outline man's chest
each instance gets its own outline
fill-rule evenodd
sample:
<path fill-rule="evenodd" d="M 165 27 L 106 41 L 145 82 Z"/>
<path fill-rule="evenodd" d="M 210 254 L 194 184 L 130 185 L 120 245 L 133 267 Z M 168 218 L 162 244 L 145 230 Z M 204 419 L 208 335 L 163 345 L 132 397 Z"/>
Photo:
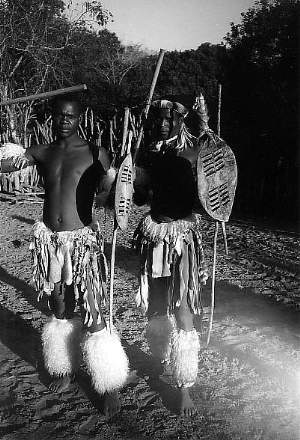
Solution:
<path fill-rule="evenodd" d="M 43 176 L 49 182 L 57 182 L 77 184 L 84 175 L 91 172 L 94 167 L 93 155 L 88 151 L 72 152 L 53 151 L 46 154 L 41 164 Z"/>

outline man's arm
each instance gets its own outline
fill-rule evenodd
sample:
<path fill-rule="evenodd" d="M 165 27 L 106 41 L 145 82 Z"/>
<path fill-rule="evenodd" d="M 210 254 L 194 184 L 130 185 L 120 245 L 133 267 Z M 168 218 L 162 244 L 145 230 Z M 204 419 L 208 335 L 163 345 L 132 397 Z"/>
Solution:
<path fill-rule="evenodd" d="M 142 167 L 136 166 L 135 168 L 134 189 L 133 202 L 138 206 L 149 203 L 151 197 L 150 188 L 150 178 L 149 174 L 146 169 Z"/>
<path fill-rule="evenodd" d="M 33 147 L 26 149 L 19 145 L 10 143 L 7 143 L 0 147 L 0 173 L 8 173 L 18 171 L 26 167 L 34 164 L 35 160 L 34 155 L 35 147 Z"/>

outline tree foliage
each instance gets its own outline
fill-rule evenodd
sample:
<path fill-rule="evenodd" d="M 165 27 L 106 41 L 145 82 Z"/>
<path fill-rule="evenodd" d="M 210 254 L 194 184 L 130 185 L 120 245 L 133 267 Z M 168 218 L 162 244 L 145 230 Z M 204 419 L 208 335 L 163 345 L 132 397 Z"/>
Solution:
<path fill-rule="evenodd" d="M 296 192 L 297 182 L 297 112 L 299 91 L 298 72 L 298 34 L 299 0 L 259 0 L 255 5 L 242 15 L 242 23 L 237 25 L 231 24 L 231 31 L 226 38 L 228 49 L 228 61 L 226 69 L 224 105 L 225 125 L 225 135 L 235 145 L 240 167 L 240 208 L 244 211 L 249 207 L 267 215 L 274 213 L 279 205 L 289 207 L 285 210 L 288 217 L 292 210 L 295 214 L 297 207 L 297 196 Z M 284 216 L 284 208 L 279 215 Z"/>
<path fill-rule="evenodd" d="M 92 20 L 102 27 L 109 18 L 109 14 L 102 7 L 101 3 L 95 1 L 85 2 L 85 10 L 72 22 L 63 15 L 67 5 L 61 0 L 0 0 L 0 13 L 1 17 L 0 38 L 0 92 L 3 98 L 16 93 L 26 94 L 35 93 L 72 82 L 66 63 L 68 52 L 72 51 L 78 41 L 74 36 L 86 29 L 86 25 Z M 69 1 L 68 6 L 73 2 Z"/>

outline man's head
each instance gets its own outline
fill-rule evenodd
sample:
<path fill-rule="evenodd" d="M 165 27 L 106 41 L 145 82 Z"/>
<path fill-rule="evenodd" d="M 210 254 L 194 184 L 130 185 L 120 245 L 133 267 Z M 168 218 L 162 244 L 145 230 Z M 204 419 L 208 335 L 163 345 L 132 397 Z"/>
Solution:
<path fill-rule="evenodd" d="M 68 138 L 76 133 L 81 120 L 82 107 L 79 101 L 76 97 L 72 96 L 64 95 L 65 96 L 60 96 L 54 99 L 52 103 L 52 114 L 55 132 L 59 138 Z"/>
<path fill-rule="evenodd" d="M 146 125 L 146 130 L 152 141 L 157 141 L 166 140 L 178 135 L 180 129 L 182 125 L 184 117 L 186 116 L 188 112 L 186 108 L 181 104 L 176 102 L 172 102 L 167 100 L 158 100 L 153 102 L 150 108 Z"/>

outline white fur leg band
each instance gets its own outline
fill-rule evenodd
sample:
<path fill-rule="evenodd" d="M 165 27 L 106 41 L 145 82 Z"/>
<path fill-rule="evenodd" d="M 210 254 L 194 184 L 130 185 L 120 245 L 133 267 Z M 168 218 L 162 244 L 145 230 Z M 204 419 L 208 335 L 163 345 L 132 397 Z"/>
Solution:
<path fill-rule="evenodd" d="M 116 332 L 111 333 L 107 328 L 94 333 L 87 333 L 86 337 L 83 343 L 83 355 L 88 371 L 91 376 L 93 385 L 96 391 L 101 394 L 119 389 L 126 383 L 128 375 L 129 365 L 128 359 L 121 344 L 120 338 Z"/>
<path fill-rule="evenodd" d="M 79 369 L 81 359 L 80 354 L 81 330 L 82 326 L 81 321 L 75 318 L 70 320 L 64 319 L 59 319 L 52 317 L 50 321 L 45 326 L 42 333 L 43 350 L 45 366 L 49 373 L 54 376 L 59 376 L 70 375 Z"/>
<path fill-rule="evenodd" d="M 178 386 L 181 387 L 189 387 L 193 385 L 197 377 L 198 369 L 198 357 L 200 346 L 199 338 L 195 329 L 191 331 L 185 331 L 180 329 L 176 334 L 173 340 L 171 355 L 171 365 L 174 377 Z"/>
<path fill-rule="evenodd" d="M 171 345 L 172 337 L 175 329 L 174 322 L 172 318 L 165 315 L 151 318 L 148 323 L 146 332 L 146 336 L 152 355 L 164 362 L 168 362 L 170 357 Z"/>

